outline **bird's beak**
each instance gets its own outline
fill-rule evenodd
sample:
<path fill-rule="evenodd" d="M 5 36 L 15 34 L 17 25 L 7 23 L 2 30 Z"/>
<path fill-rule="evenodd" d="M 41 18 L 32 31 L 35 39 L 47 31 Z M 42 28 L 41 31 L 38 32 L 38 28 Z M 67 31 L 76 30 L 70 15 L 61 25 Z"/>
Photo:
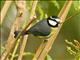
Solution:
<path fill-rule="evenodd" d="M 63 23 L 63 21 L 61 21 L 60 20 L 59 25 L 62 25 Z"/>
<path fill-rule="evenodd" d="M 61 20 L 60 23 L 61 24 L 64 22 Z"/>

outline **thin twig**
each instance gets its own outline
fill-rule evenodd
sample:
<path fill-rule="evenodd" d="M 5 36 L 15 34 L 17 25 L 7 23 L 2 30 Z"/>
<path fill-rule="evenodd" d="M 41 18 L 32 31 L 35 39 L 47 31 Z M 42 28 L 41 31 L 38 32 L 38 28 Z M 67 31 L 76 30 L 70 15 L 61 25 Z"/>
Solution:
<path fill-rule="evenodd" d="M 43 41 L 37 51 L 32 60 L 37 60 L 37 59 L 40 55 L 44 48 L 45 48 L 46 42 L 44 44 L 44 41 Z"/>
<path fill-rule="evenodd" d="M 37 4 L 38 0 L 35 1 L 33 0 L 33 5 L 32 5 L 32 8 L 31 8 L 32 10 L 31 10 L 30 18 L 29 18 L 29 24 L 27 25 L 26 26 L 23 31 L 25 31 L 28 30 L 30 28 L 29 26 L 30 26 L 31 23 L 33 22 L 36 17 L 35 17 L 35 14 L 34 13 L 36 13 L 34 12 L 35 11 L 36 5 Z M 35 3 L 34 2 L 35 2 Z M 28 28 L 29 27 L 29 28 Z"/>
<path fill-rule="evenodd" d="M 74 17 L 79 14 L 80 14 L 80 10 L 78 11 L 77 11 L 72 15 L 67 18 L 66 21 L 73 17 Z"/>
<path fill-rule="evenodd" d="M 6 60 L 6 59 L 9 55 L 9 54 L 12 50 L 13 46 L 14 47 L 16 40 L 14 37 L 14 31 L 18 29 L 18 25 L 19 26 L 21 21 L 23 20 L 24 10 L 19 8 L 22 8 L 22 6 L 17 7 L 18 11 L 16 12 L 18 12 L 13 24 L 11 28 L 11 30 L 6 44 L 5 45 L 5 50 L 1 56 L 1 60 Z"/>
<path fill-rule="evenodd" d="M 5 17 L 8 10 L 12 2 L 13 1 L 5 1 L 5 3 L 2 9 L 0 15 L 1 13 L 1 15 L 0 19 L 1 17 L 0 21 L 1 19 L 1 24 L 2 24 L 4 17 Z"/>
<path fill-rule="evenodd" d="M 23 11 L 25 14 L 26 10 L 26 2 L 24 1 L 18 0 L 20 1 L 17 1 L 15 2 L 17 7 L 17 10 L 20 11 L 18 12 L 22 14 Z M 21 40 L 23 40 L 23 37 L 21 37 L 21 38 L 17 40 L 16 44 L 14 49 L 10 60 L 13 60 L 15 54 L 19 45 Z"/>
<path fill-rule="evenodd" d="M 18 60 L 22 60 L 22 58 L 24 51 L 27 41 L 28 35 L 27 35 L 25 36 L 24 36 L 21 44 L 20 47 L 19 53 Z"/>
<path fill-rule="evenodd" d="M 60 30 L 62 25 L 59 27 L 60 28 L 56 30 L 54 35 L 49 38 L 48 41 L 48 42 L 45 47 L 43 51 L 39 57 L 38 60 L 44 60 L 45 56 L 47 55 L 51 48 L 53 43 L 55 40 Z M 64 22 L 67 15 L 69 11 L 72 1 L 68 1 L 70 0 L 66 1 L 63 7 L 58 15 L 63 22 Z"/>
<path fill-rule="evenodd" d="M 9 60 L 13 60 L 16 52 L 21 40 L 23 40 L 23 37 L 21 37 L 21 38 L 17 40 L 15 47 L 11 56 L 11 59 Z"/>
<path fill-rule="evenodd" d="M 30 56 L 28 55 L 33 56 L 34 56 L 34 53 L 30 52 L 25 52 L 24 51 L 23 56 Z M 17 54 L 13 57 L 15 58 L 18 57 L 19 54 Z"/>
<path fill-rule="evenodd" d="M 33 1 L 31 10 L 31 14 L 29 18 L 30 21 L 28 25 L 27 26 L 26 28 L 25 26 L 25 28 L 24 31 L 27 27 L 30 27 L 30 25 L 33 21 L 33 16 L 34 18 L 35 11 L 38 1 L 38 0 L 34 1 Z M 19 55 L 18 60 L 22 60 L 23 54 L 27 41 L 28 35 L 26 35 L 26 37 L 25 35 L 22 43 L 22 46 L 21 46 Z M 29 29 L 27 29 L 27 30 L 28 30 Z"/>
<path fill-rule="evenodd" d="M 51 36 L 51 37 L 47 39 L 48 41 L 46 44 L 45 48 L 43 50 L 40 54 L 39 56 L 38 53 L 42 45 L 40 47 L 37 51 L 33 59 L 34 60 L 44 60 L 46 56 L 50 50 L 52 46 L 52 45 L 54 42 L 60 30 L 62 25 L 55 31 L 55 34 Z M 67 0 L 64 5 L 59 14 L 58 15 L 62 21 L 63 22 L 64 22 L 69 10 L 72 3 L 72 0 Z M 41 50 L 42 50 L 42 49 L 41 48 Z"/>

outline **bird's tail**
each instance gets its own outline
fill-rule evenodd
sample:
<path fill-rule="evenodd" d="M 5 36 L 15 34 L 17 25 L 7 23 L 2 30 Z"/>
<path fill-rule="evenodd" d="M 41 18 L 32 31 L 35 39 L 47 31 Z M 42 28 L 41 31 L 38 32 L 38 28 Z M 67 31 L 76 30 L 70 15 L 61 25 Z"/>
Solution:
<path fill-rule="evenodd" d="M 15 31 L 14 34 L 14 38 L 16 38 L 20 32 L 21 31 Z"/>
<path fill-rule="evenodd" d="M 14 34 L 14 38 L 16 38 L 21 31 L 15 31 Z M 22 32 L 21 35 L 25 35 L 29 33 L 26 31 L 27 32 Z"/>

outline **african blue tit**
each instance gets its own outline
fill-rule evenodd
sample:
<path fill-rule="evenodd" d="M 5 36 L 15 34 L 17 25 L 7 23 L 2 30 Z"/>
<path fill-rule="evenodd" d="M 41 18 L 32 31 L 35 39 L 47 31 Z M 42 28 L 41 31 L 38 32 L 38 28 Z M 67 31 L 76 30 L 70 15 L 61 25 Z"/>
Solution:
<path fill-rule="evenodd" d="M 51 16 L 45 19 L 40 21 L 34 25 L 27 31 L 23 32 L 22 35 L 31 34 L 33 34 L 35 36 L 48 36 L 50 34 L 52 30 L 51 31 L 52 27 L 54 30 L 57 26 L 58 28 L 59 23 L 60 25 L 60 21 L 59 17 L 55 16 Z M 20 31 L 16 31 L 14 32 L 15 36 L 16 37 Z"/>

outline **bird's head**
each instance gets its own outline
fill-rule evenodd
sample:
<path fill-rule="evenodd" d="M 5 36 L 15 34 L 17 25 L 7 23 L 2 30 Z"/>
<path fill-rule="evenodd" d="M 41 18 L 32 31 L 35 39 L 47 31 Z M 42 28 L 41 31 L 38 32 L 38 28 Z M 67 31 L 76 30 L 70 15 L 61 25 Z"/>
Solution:
<path fill-rule="evenodd" d="M 55 16 L 51 16 L 47 18 L 47 23 L 48 21 L 49 26 L 54 27 L 58 27 L 58 26 L 61 22 L 59 18 L 60 17 Z"/>

